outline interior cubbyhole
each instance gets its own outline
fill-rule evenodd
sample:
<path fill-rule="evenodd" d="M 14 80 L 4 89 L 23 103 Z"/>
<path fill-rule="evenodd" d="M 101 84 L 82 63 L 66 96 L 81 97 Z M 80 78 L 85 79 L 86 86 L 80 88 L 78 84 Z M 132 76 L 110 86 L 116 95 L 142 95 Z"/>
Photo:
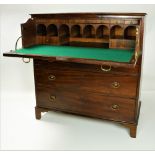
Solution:
<path fill-rule="evenodd" d="M 91 25 L 86 25 L 83 30 L 83 34 L 84 38 L 94 38 L 95 36 L 95 28 Z"/>
<path fill-rule="evenodd" d="M 38 24 L 37 26 L 37 30 L 36 31 L 37 35 L 41 36 L 45 36 L 47 34 L 46 27 L 44 24 Z"/>
<path fill-rule="evenodd" d="M 109 28 L 108 27 L 104 25 L 101 25 L 97 28 L 96 33 L 96 37 L 99 38 L 103 38 L 108 39 L 109 37 Z"/>
<path fill-rule="evenodd" d="M 134 40 L 136 40 L 136 27 L 134 26 L 129 26 L 125 29 L 124 34 L 125 39 Z"/>
<path fill-rule="evenodd" d="M 47 32 L 48 36 L 58 36 L 58 32 L 57 27 L 55 24 L 50 24 L 47 28 Z"/>
<path fill-rule="evenodd" d="M 71 37 L 81 37 L 81 32 L 80 34 L 81 30 L 81 27 L 78 25 L 73 25 L 71 28 Z"/>
<path fill-rule="evenodd" d="M 59 36 L 62 37 L 69 37 L 70 36 L 69 33 L 69 29 L 68 25 L 64 24 L 60 26 L 59 31 Z"/>
<path fill-rule="evenodd" d="M 124 33 L 123 28 L 120 26 L 118 25 L 114 25 L 116 26 L 111 27 L 110 33 L 110 37 L 113 39 L 123 39 Z"/>

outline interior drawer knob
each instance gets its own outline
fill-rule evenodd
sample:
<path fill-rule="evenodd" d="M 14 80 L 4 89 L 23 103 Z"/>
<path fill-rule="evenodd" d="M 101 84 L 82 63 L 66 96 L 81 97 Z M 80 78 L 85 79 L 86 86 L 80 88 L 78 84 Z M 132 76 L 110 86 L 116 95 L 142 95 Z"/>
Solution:
<path fill-rule="evenodd" d="M 52 103 L 56 98 L 56 96 L 52 95 L 51 96 L 50 94 L 49 99 Z"/>
<path fill-rule="evenodd" d="M 101 65 L 101 70 L 107 72 L 111 71 L 111 66 L 107 67 L 103 67 L 103 65 Z"/>
<path fill-rule="evenodd" d="M 119 88 L 120 87 L 120 83 L 118 82 L 113 82 L 112 85 L 113 88 Z"/>
<path fill-rule="evenodd" d="M 53 75 L 49 75 L 48 78 L 50 80 L 55 80 L 57 78 Z"/>
<path fill-rule="evenodd" d="M 112 110 L 119 110 L 119 105 L 115 104 L 112 105 Z"/>

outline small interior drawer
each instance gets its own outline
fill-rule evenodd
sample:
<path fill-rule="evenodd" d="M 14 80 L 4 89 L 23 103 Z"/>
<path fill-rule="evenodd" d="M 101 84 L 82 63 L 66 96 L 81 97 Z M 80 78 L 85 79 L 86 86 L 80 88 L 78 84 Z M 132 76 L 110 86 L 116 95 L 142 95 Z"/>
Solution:
<path fill-rule="evenodd" d="M 123 49 L 124 47 L 124 40 L 122 39 L 110 39 L 110 48 L 116 48 Z"/>
<path fill-rule="evenodd" d="M 110 22 L 112 24 L 124 24 L 124 20 L 122 19 L 111 19 Z"/>
<path fill-rule="evenodd" d="M 60 43 L 59 38 L 56 36 L 50 36 L 52 37 L 48 36 L 36 36 L 36 43 L 39 44 L 44 44 L 48 45 L 52 44 L 55 45 L 59 45 Z"/>
<path fill-rule="evenodd" d="M 131 19 L 127 19 L 129 20 L 125 20 L 125 24 L 130 25 L 135 25 L 139 24 L 139 21 L 137 20 Z"/>
<path fill-rule="evenodd" d="M 126 49 L 134 49 L 135 47 L 135 40 L 123 39 L 110 39 L 110 48 L 114 48 L 115 50 L 115 48 Z"/>

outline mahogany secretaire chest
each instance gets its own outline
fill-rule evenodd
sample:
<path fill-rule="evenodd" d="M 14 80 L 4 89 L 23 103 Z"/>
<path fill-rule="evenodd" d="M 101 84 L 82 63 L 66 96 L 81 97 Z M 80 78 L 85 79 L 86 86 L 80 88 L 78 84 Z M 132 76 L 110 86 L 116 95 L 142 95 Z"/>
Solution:
<path fill-rule="evenodd" d="M 25 58 L 33 58 L 35 83 L 36 103 L 35 111 L 36 119 L 41 119 L 41 112 L 45 112 L 53 110 L 88 116 L 112 121 L 120 123 L 130 129 L 130 136 L 135 138 L 140 108 L 139 92 L 141 76 L 141 69 L 143 50 L 143 42 L 144 20 L 145 13 L 64 13 L 62 14 L 31 14 L 31 18 L 25 23 L 21 25 L 22 48 L 13 50 L 3 54 L 4 56 L 15 57 L 22 57 L 23 61 L 26 62 Z M 18 39 L 15 45 L 17 46 Z"/>

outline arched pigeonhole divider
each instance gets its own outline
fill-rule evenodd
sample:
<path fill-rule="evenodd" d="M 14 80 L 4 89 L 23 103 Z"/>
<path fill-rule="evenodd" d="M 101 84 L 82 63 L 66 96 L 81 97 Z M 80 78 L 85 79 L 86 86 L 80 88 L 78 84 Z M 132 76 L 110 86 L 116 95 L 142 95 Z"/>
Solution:
<path fill-rule="evenodd" d="M 47 31 L 47 35 L 50 36 L 58 36 L 58 32 L 57 27 L 55 24 L 50 24 L 49 26 L 48 24 Z"/>
<path fill-rule="evenodd" d="M 83 36 L 86 38 L 94 38 L 95 36 L 95 28 L 91 25 L 86 25 L 83 30 Z"/>
<path fill-rule="evenodd" d="M 101 25 L 97 28 L 96 33 L 96 37 L 99 38 L 109 38 L 109 28 L 108 27 L 104 25 Z"/>
<path fill-rule="evenodd" d="M 37 35 L 41 36 L 45 36 L 47 34 L 46 27 L 44 24 L 38 24 L 36 30 Z"/>
<path fill-rule="evenodd" d="M 125 39 L 136 40 L 136 26 L 129 26 L 125 28 L 124 33 L 124 37 Z"/>
<path fill-rule="evenodd" d="M 71 37 L 81 37 L 81 27 L 78 25 L 73 25 L 71 28 Z"/>
<path fill-rule="evenodd" d="M 124 32 L 123 27 L 122 27 L 119 25 L 115 25 L 111 27 L 110 32 L 110 37 L 113 39 L 122 39 L 124 36 Z"/>
<path fill-rule="evenodd" d="M 65 24 L 61 24 L 63 25 L 60 25 L 59 30 L 59 36 L 62 37 L 69 37 L 70 35 L 69 30 L 69 26 Z"/>

